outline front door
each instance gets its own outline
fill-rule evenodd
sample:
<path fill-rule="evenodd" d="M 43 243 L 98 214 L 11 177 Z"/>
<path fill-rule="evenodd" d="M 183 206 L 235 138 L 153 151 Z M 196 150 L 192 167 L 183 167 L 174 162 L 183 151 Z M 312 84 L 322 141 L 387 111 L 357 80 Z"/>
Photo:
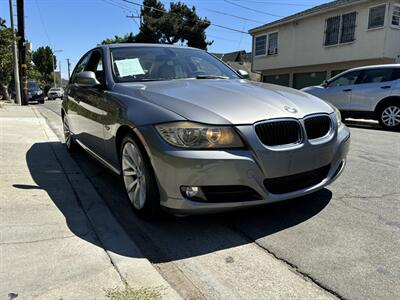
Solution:
<path fill-rule="evenodd" d="M 104 117 L 107 113 L 102 108 L 106 99 L 106 93 L 104 90 L 104 79 L 102 58 L 102 54 L 100 50 L 94 50 L 91 54 L 89 60 L 84 69 L 84 71 L 91 71 L 95 73 L 100 85 L 95 87 L 85 87 L 74 85 L 73 89 L 75 101 L 78 106 L 78 110 L 75 123 L 76 125 L 76 132 L 75 136 L 77 140 L 93 151 L 97 154 L 101 153 L 104 142 L 103 123 Z"/>

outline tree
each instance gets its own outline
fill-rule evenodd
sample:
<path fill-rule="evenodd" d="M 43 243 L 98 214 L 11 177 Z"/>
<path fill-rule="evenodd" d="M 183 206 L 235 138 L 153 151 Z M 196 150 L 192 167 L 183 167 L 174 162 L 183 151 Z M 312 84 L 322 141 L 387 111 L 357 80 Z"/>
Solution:
<path fill-rule="evenodd" d="M 52 49 L 48 46 L 44 47 L 39 47 L 36 51 L 32 52 L 32 60 L 35 66 L 37 71 L 40 73 L 43 85 L 44 84 L 50 84 L 52 81 L 52 77 L 53 73 L 57 67 L 57 61 L 56 57 L 53 53 Z M 54 69 L 53 66 L 53 61 L 54 63 Z"/>
<path fill-rule="evenodd" d="M 0 92 L 5 99 L 9 100 L 10 98 L 8 91 L 8 86 L 12 78 L 13 62 L 12 52 L 13 40 L 13 34 L 11 29 L 6 26 L 5 20 L 0 18 Z"/>
<path fill-rule="evenodd" d="M 170 3 L 169 11 L 167 11 L 162 3 L 158 0 L 144 0 L 141 11 L 142 21 L 139 32 L 136 36 L 132 33 L 128 34 L 123 37 L 115 36 L 115 39 L 107 39 L 102 42 L 103 44 L 132 42 L 141 43 L 153 43 L 174 44 L 178 42 L 186 43 L 189 46 L 195 47 L 207 50 L 207 46 L 213 43 L 206 40 L 205 30 L 212 24 L 206 18 L 202 19 L 197 15 L 195 7 L 190 8 L 186 5 L 180 2 L 174 3 Z"/>

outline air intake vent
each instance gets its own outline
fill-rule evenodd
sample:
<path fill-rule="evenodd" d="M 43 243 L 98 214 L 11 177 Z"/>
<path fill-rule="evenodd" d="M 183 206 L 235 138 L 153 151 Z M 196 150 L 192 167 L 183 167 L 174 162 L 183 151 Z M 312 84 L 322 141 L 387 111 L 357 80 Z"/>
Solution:
<path fill-rule="evenodd" d="M 310 171 L 293 175 L 276 178 L 266 179 L 264 180 L 264 184 L 266 188 L 270 193 L 275 194 L 282 194 L 292 192 L 313 186 L 318 184 L 324 180 L 328 174 L 330 169 L 330 165 Z"/>
<path fill-rule="evenodd" d="M 273 121 L 259 124 L 255 126 L 256 133 L 259 138 L 264 145 L 270 146 L 274 146 L 290 144 L 297 143 L 301 141 L 301 131 L 299 123 L 295 121 Z"/>
<path fill-rule="evenodd" d="M 305 119 L 304 121 L 305 127 L 307 133 L 308 139 L 315 139 L 320 138 L 328 134 L 331 128 L 331 120 L 329 116 L 313 116 L 315 117 L 310 117 Z"/>

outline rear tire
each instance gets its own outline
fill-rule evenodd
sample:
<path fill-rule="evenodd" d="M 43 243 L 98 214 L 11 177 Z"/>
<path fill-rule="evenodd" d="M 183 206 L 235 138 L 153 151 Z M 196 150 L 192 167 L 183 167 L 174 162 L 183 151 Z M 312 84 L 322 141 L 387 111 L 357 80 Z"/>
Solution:
<path fill-rule="evenodd" d="M 379 123 L 384 129 L 389 130 L 400 130 L 400 103 L 388 102 L 381 107 L 378 112 L 378 119 Z"/>
<path fill-rule="evenodd" d="M 160 212 L 160 201 L 158 189 L 154 173 L 149 159 L 144 149 L 134 136 L 131 134 L 127 134 L 122 141 L 120 149 L 120 157 L 121 175 L 128 198 L 136 215 L 145 220 L 151 220 L 157 218 Z"/>

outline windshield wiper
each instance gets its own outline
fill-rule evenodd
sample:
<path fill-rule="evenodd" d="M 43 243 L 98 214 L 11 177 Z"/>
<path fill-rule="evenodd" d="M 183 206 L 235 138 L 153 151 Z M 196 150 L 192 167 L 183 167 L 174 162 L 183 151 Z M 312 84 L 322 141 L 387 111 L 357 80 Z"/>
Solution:
<path fill-rule="evenodd" d="M 230 78 L 226 76 L 212 75 L 198 75 L 197 74 L 196 79 L 228 79 Z"/>

